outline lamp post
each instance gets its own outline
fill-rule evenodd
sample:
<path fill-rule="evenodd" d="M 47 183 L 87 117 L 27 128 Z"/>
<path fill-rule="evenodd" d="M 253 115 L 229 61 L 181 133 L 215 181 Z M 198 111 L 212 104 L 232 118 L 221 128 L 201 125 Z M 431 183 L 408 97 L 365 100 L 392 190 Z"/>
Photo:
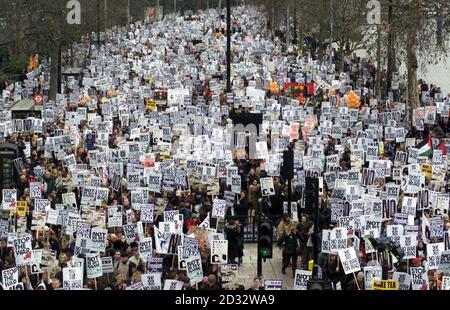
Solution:
<path fill-rule="evenodd" d="M 127 21 L 128 33 L 130 30 L 130 0 L 127 0 Z"/>
<path fill-rule="evenodd" d="M 227 60 L 227 93 L 231 92 L 231 0 L 227 0 L 227 56 L 226 54 Z"/>

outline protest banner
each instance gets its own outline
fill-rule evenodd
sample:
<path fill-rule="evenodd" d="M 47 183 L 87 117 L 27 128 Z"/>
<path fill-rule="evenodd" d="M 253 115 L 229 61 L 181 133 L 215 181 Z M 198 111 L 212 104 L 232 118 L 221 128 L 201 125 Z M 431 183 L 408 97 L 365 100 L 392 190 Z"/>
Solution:
<path fill-rule="evenodd" d="M 322 230 L 322 236 L 321 251 L 322 253 L 329 254 L 331 253 L 330 248 L 330 244 L 331 230 Z"/>
<path fill-rule="evenodd" d="M 225 218 L 226 208 L 226 201 L 221 199 L 214 199 L 213 202 L 213 206 L 211 214 L 211 218 L 223 219 Z"/>
<path fill-rule="evenodd" d="M 307 271 L 298 269 L 295 271 L 293 291 L 294 290 L 307 290 L 307 285 L 312 276 L 312 272 L 311 271 Z"/>
<path fill-rule="evenodd" d="M 339 228 L 335 228 L 331 231 L 330 236 L 330 252 L 335 253 L 341 250 L 347 249 L 347 228 L 341 227 Z"/>
<path fill-rule="evenodd" d="M 108 206 L 108 227 L 111 228 L 118 227 L 122 227 L 123 216 L 122 213 L 122 206 Z"/>
<path fill-rule="evenodd" d="M 113 273 L 114 271 L 113 262 L 113 258 L 109 256 L 104 256 L 106 257 L 101 257 L 101 262 L 102 270 L 103 274 Z"/>
<path fill-rule="evenodd" d="M 222 276 L 222 281 L 225 282 L 234 282 L 238 281 L 238 269 L 239 271 L 238 265 L 234 264 L 223 264 L 225 265 L 220 265 L 220 269 Z"/>
<path fill-rule="evenodd" d="M 121 226 L 123 227 L 124 234 L 128 243 L 130 243 L 134 241 L 137 237 L 138 236 L 137 231 L 137 224 L 129 224 Z M 155 228 L 156 230 L 156 227 Z"/>
<path fill-rule="evenodd" d="M 369 266 L 363 268 L 364 272 L 365 290 L 372 290 L 373 288 L 373 281 L 376 279 L 382 279 L 382 270 L 381 266 Z"/>
<path fill-rule="evenodd" d="M 102 265 L 100 257 L 98 254 L 87 253 L 85 257 L 86 258 L 87 278 L 91 278 L 89 279 L 101 277 L 103 274 Z"/>
<path fill-rule="evenodd" d="M 186 270 L 186 263 L 185 259 L 182 258 L 183 252 L 183 246 L 178 246 L 177 251 L 178 269 L 181 270 Z"/>
<path fill-rule="evenodd" d="M 179 213 L 179 211 L 178 210 L 175 210 L 171 211 L 164 211 L 164 222 L 175 222 L 178 217 Z"/>
<path fill-rule="evenodd" d="M 184 284 L 182 281 L 175 280 L 171 280 L 167 279 L 164 281 L 164 285 L 163 290 L 181 290 Z"/>
<path fill-rule="evenodd" d="M 232 176 L 231 179 L 231 191 L 235 193 L 240 193 L 241 191 L 241 177 L 239 176 Z"/>
<path fill-rule="evenodd" d="M 163 269 L 163 258 L 161 257 L 149 257 L 147 261 L 147 272 L 152 273 L 162 273 Z"/>
<path fill-rule="evenodd" d="M 18 279 L 19 275 L 19 272 L 17 267 L 15 267 L 11 268 L 2 270 L 2 283 L 4 288 L 7 289 L 19 283 Z"/>
<path fill-rule="evenodd" d="M 42 196 L 42 183 L 40 182 L 33 182 L 29 184 L 30 194 L 30 198 L 41 198 Z"/>
<path fill-rule="evenodd" d="M 373 290 L 397 290 L 399 289 L 399 285 L 398 281 L 394 280 L 381 280 L 377 279 L 373 281 Z"/>
<path fill-rule="evenodd" d="M 83 289 L 83 268 L 81 267 L 66 267 L 62 269 L 63 273 L 63 288 L 66 290 L 79 290 Z"/>
<path fill-rule="evenodd" d="M 264 178 L 261 178 L 260 180 L 262 196 L 271 196 L 275 194 L 275 191 L 272 177 L 268 177 Z"/>
<path fill-rule="evenodd" d="M 136 283 L 135 283 L 125 288 L 127 289 L 124 290 L 145 290 L 145 287 L 141 281 Z"/>
<path fill-rule="evenodd" d="M 212 240 L 211 252 L 211 256 L 210 260 L 211 264 L 227 264 L 228 260 L 228 240 Z"/>
<path fill-rule="evenodd" d="M 410 272 L 412 288 L 414 290 L 428 290 L 429 288 L 429 284 L 427 272 L 425 268 L 421 267 L 410 267 Z"/>
<path fill-rule="evenodd" d="M 155 233 L 156 253 L 161 254 L 166 254 L 168 253 L 169 241 L 170 234 L 165 233 L 157 228 L 155 226 L 154 229 Z"/>
<path fill-rule="evenodd" d="M 3 210 L 8 211 L 16 208 L 17 196 L 17 190 L 15 189 L 3 189 L 2 192 L 2 206 Z"/>
<path fill-rule="evenodd" d="M 429 238 L 432 240 L 438 240 L 443 238 L 444 236 L 444 222 L 442 218 L 440 217 L 434 217 L 429 219 L 430 229 L 430 233 Z"/>
<path fill-rule="evenodd" d="M 154 205 L 150 204 L 142 204 L 140 210 L 140 218 L 141 222 L 146 224 L 149 223 L 153 223 L 154 219 Z"/>
<path fill-rule="evenodd" d="M 403 260 L 404 259 L 412 259 L 416 258 L 416 252 L 417 240 L 415 236 L 407 235 L 403 236 L 400 236 L 400 246 L 404 252 Z"/>
<path fill-rule="evenodd" d="M 16 265 L 19 266 L 27 265 L 31 262 L 32 252 L 32 237 L 30 234 L 26 234 L 21 238 L 15 239 L 14 242 L 14 253 L 16 261 Z"/>
<path fill-rule="evenodd" d="M 140 240 L 138 245 L 138 249 L 140 256 L 144 262 L 147 262 L 150 257 L 152 257 L 153 248 L 152 245 L 152 238 L 145 238 Z"/>
<path fill-rule="evenodd" d="M 442 279 L 442 290 L 450 290 L 450 276 L 443 276 Z"/>
<path fill-rule="evenodd" d="M 438 270 L 439 272 L 450 273 L 450 251 L 442 251 L 440 257 L 438 266 Z"/>
<path fill-rule="evenodd" d="M 426 244 L 427 253 L 427 257 L 428 267 L 429 270 L 433 270 L 438 269 L 440 262 L 441 255 L 445 250 L 445 246 L 443 242 L 441 243 Z"/>
<path fill-rule="evenodd" d="M 201 258 L 199 254 L 197 254 L 186 259 L 186 266 L 188 277 L 189 275 L 191 285 L 197 284 L 197 283 L 202 281 L 203 277 L 203 273 L 202 264 Z"/>
<path fill-rule="evenodd" d="M 162 288 L 162 280 L 161 275 L 162 274 L 158 273 L 149 272 L 149 273 L 142 274 L 141 279 L 142 283 L 144 287 L 144 290 L 161 290 Z"/>
<path fill-rule="evenodd" d="M 264 280 L 264 290 L 282 290 L 283 285 L 283 281 L 281 280 Z"/>
<path fill-rule="evenodd" d="M 409 274 L 404 272 L 394 272 L 393 275 L 392 280 L 397 281 L 398 281 L 398 290 L 410 290 L 411 282 L 411 278 Z"/>
<path fill-rule="evenodd" d="M 346 275 L 360 270 L 361 269 L 359 261 L 354 248 L 352 247 L 353 248 L 348 248 L 343 250 L 339 250 L 338 252 L 340 260 L 344 269 L 344 272 Z"/>
<path fill-rule="evenodd" d="M 90 249 L 91 251 L 96 252 L 105 252 L 108 233 L 106 229 L 94 228 L 91 230 Z"/>
<path fill-rule="evenodd" d="M 43 250 L 41 249 L 34 249 L 33 251 L 32 249 L 31 262 L 31 274 L 38 274 L 43 273 L 43 271 L 41 267 L 42 257 Z"/>

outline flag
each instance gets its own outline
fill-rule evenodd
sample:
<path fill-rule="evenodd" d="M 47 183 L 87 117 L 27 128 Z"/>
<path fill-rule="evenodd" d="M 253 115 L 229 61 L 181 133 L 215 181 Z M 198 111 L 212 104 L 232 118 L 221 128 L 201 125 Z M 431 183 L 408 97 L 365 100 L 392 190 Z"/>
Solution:
<path fill-rule="evenodd" d="M 209 229 L 210 227 L 210 221 L 209 212 L 206 218 L 199 226 L 199 228 Z"/>
<path fill-rule="evenodd" d="M 428 140 L 424 140 L 424 142 L 417 146 L 418 150 L 419 156 L 431 157 L 433 153 L 432 142 L 432 140 L 431 135 L 430 135 Z"/>
<path fill-rule="evenodd" d="M 419 151 L 419 156 L 431 157 L 433 154 L 433 150 L 435 149 L 442 150 L 442 154 L 446 156 L 446 148 L 445 144 L 443 140 L 435 139 L 433 139 L 430 134 L 429 138 L 422 143 L 417 146 L 417 147 Z M 435 143 L 433 143 L 433 140 L 435 140 Z"/>
<path fill-rule="evenodd" d="M 161 254 L 167 254 L 168 250 L 168 244 L 165 233 L 164 233 L 161 231 L 156 227 L 154 227 L 154 231 L 156 247 L 156 253 Z"/>

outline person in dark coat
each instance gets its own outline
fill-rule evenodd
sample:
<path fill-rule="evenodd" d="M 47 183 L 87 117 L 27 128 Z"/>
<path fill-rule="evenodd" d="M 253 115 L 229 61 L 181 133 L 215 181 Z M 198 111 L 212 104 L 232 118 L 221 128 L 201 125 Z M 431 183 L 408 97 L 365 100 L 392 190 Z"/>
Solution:
<path fill-rule="evenodd" d="M 239 201 L 234 204 L 235 215 L 237 216 L 241 225 L 245 226 L 249 207 L 247 196 L 245 191 L 242 191 L 240 195 Z"/>
<path fill-rule="evenodd" d="M 241 253 L 243 249 L 241 247 L 242 242 L 241 237 L 236 221 L 232 219 L 232 220 L 229 221 L 228 225 L 226 225 L 224 230 L 226 237 L 228 241 L 228 256 L 230 263 L 235 263 L 237 258 L 241 257 L 243 253 Z"/>
<path fill-rule="evenodd" d="M 298 245 L 298 240 L 297 231 L 295 227 L 294 226 L 291 230 L 289 235 L 284 237 L 282 243 L 283 241 L 283 249 L 282 254 L 283 260 L 282 273 L 285 274 L 286 272 L 285 270 L 288 266 L 291 259 L 292 259 L 292 273 L 294 278 L 295 276 L 295 272 L 297 268 Z"/>

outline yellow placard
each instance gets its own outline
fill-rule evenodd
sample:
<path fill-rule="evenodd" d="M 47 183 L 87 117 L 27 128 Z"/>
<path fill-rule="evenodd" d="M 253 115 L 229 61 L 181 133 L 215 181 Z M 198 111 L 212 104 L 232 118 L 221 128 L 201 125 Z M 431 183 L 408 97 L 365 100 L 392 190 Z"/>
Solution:
<path fill-rule="evenodd" d="M 18 201 L 17 204 L 17 213 L 19 217 L 23 217 L 26 216 L 27 206 L 27 202 L 25 201 Z"/>
<path fill-rule="evenodd" d="M 157 112 L 157 106 L 155 100 L 149 99 L 147 99 L 146 102 L 146 108 L 147 112 Z"/>
<path fill-rule="evenodd" d="M 432 165 L 430 164 L 423 164 L 421 165 L 421 169 L 422 175 L 423 173 L 426 178 L 432 178 Z"/>
<path fill-rule="evenodd" d="M 382 141 L 380 141 L 378 147 L 379 145 L 379 154 L 382 155 L 384 154 L 385 150 L 384 146 L 384 142 Z"/>
<path fill-rule="evenodd" d="M 377 280 L 373 281 L 373 290 L 398 290 L 398 281 L 394 280 Z"/>

